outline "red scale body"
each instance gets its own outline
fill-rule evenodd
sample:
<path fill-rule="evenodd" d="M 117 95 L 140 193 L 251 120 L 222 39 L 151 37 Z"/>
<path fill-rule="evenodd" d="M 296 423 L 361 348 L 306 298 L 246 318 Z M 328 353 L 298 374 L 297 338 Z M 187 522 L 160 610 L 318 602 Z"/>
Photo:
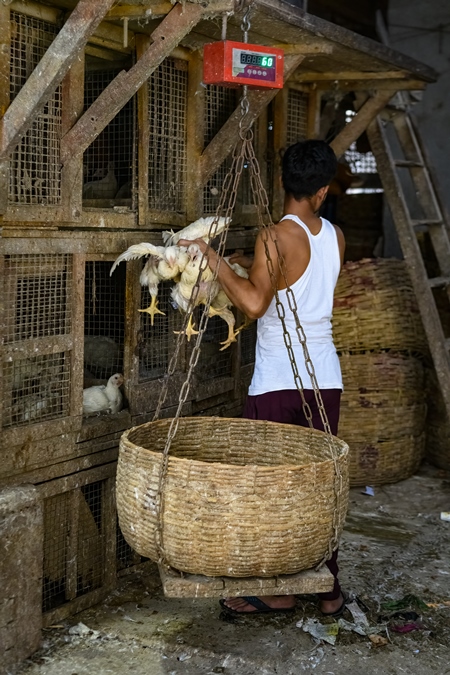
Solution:
<path fill-rule="evenodd" d="M 282 49 L 225 40 L 204 45 L 204 61 L 203 80 L 205 84 L 212 84 L 230 87 L 236 87 L 247 85 L 252 88 L 264 88 L 281 89 L 283 85 L 284 53 Z"/>

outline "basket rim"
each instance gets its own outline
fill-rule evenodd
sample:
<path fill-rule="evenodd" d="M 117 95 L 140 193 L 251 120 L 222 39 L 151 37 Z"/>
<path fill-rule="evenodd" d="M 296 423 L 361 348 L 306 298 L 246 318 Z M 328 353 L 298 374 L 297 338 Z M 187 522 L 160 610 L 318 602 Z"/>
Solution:
<path fill-rule="evenodd" d="M 180 422 L 183 420 L 204 420 L 219 419 L 225 421 L 248 421 L 263 425 L 273 425 L 293 428 L 297 431 L 300 429 L 317 436 L 328 437 L 327 433 L 319 430 L 292 424 L 288 424 L 268 421 L 264 420 L 249 420 L 245 418 L 211 417 L 206 416 L 200 417 L 187 416 L 180 418 Z M 334 461 L 332 456 L 320 461 L 297 464 L 289 464 L 285 463 L 272 465 L 248 464 L 232 464 L 224 462 L 213 462 L 214 466 L 228 468 L 245 467 L 254 468 L 260 470 L 272 470 L 276 468 L 287 470 L 298 470 L 313 463 L 318 464 L 324 464 Z M 129 435 L 134 431 L 143 427 L 150 427 L 154 425 L 170 424 L 173 418 L 164 418 L 132 427 L 124 432 L 120 439 L 120 451 L 122 444 L 127 445 L 133 444 L 133 448 L 158 458 L 162 458 L 162 451 L 152 450 L 136 444 L 129 439 Z M 339 453 L 337 461 L 344 459 L 349 456 L 349 446 L 346 441 L 336 436 L 331 436 L 337 443 Z M 169 462 L 173 461 L 180 462 L 189 462 L 195 465 L 203 466 L 212 463 L 204 460 L 192 459 L 179 457 L 171 455 L 169 450 Z"/>

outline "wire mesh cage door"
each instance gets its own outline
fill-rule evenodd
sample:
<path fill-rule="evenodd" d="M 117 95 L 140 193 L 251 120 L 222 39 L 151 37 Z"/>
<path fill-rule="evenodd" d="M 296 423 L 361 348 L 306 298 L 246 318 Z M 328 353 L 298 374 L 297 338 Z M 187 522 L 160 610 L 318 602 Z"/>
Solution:
<path fill-rule="evenodd" d="M 42 608 L 44 613 L 44 626 L 94 604 L 107 594 L 115 584 L 116 572 L 116 516 L 114 500 L 114 464 L 107 465 L 75 474 L 69 477 L 41 484 L 40 489 L 44 504 L 44 551 Z"/>
<path fill-rule="evenodd" d="M 73 343 L 73 256 L 66 254 L 17 254 L 3 256 L 2 294 L 3 305 L 3 344 L 2 349 L 3 375 L 2 398 L 2 431 L 25 428 L 34 423 L 58 421 L 70 415 L 72 378 L 71 370 Z"/>
<path fill-rule="evenodd" d="M 36 117 L 31 127 L 22 138 L 11 157 L 8 202 L 10 206 L 25 206 L 54 207 L 61 205 L 61 177 L 60 154 L 61 124 L 61 107 L 62 103 L 61 86 L 58 86 Z M 49 22 L 12 11 L 11 20 L 10 96 L 12 101 L 25 83 L 58 33 L 57 27 Z M 39 210 L 30 213 L 33 220 L 39 219 Z M 46 209 L 44 217 L 49 217 L 49 213 Z"/>
<path fill-rule="evenodd" d="M 83 190 L 82 195 L 84 207 L 101 208 L 122 207 L 134 212 L 137 207 L 137 99 L 135 95 L 123 107 L 87 149 L 83 156 Z M 85 81 L 85 110 L 91 105 L 120 71 L 113 68 L 105 61 L 105 68 L 87 69 Z"/>

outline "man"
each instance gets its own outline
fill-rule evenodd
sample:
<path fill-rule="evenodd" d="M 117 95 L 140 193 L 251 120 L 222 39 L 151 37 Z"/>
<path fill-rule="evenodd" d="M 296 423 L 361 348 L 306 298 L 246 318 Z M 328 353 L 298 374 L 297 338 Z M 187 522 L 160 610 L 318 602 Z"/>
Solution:
<path fill-rule="evenodd" d="M 345 244 L 341 230 L 317 215 L 336 171 L 337 161 L 332 149 L 323 140 L 307 140 L 289 147 L 283 156 L 282 179 L 285 192 L 284 216 L 273 229 L 267 241 L 280 299 L 284 306 L 287 327 L 291 336 L 297 367 L 304 386 L 304 395 L 311 409 L 314 428 L 324 430 L 304 359 L 303 350 L 297 338 L 294 318 L 286 299 L 286 283 L 278 265 L 275 238 L 285 265 L 286 280 L 295 295 L 299 319 L 306 334 L 308 349 L 314 368 L 332 433 L 337 434 L 342 381 L 338 357 L 332 339 L 331 320 L 334 290 L 343 260 Z M 260 233 L 256 241 L 253 262 L 236 255 L 231 259 L 249 268 L 249 279 L 244 279 L 236 275 L 227 264 L 219 264 L 218 278 L 224 290 L 234 305 L 250 318 L 258 320 L 255 368 L 243 414 L 244 418 L 265 420 L 307 426 L 300 395 L 296 387 L 276 307 L 272 283 L 267 267 L 264 234 Z M 295 596 L 265 596 L 259 597 L 226 598 L 221 605 L 231 612 L 244 614 L 277 611 L 291 611 L 295 606 Z M 337 577 L 337 550 L 327 564 L 336 579 L 332 592 L 319 595 L 322 614 L 337 616 L 342 613 L 345 603 Z M 215 271 L 219 261 L 217 254 L 209 248 L 208 265 Z M 195 241 L 204 253 L 208 246 L 201 240 Z M 193 243 L 181 240 L 179 245 Z"/>

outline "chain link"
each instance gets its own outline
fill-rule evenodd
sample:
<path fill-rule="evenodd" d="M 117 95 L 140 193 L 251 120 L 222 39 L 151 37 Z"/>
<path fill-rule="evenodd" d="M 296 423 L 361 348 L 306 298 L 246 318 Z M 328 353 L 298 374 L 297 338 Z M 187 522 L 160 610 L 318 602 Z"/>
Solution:
<path fill-rule="evenodd" d="M 226 225 L 220 236 L 217 251 L 219 263 L 214 271 L 207 298 L 199 322 L 199 330 L 190 357 L 186 378 L 180 390 L 177 410 L 171 422 L 161 460 L 156 501 L 156 542 L 160 564 L 167 564 L 164 550 L 163 531 L 164 495 L 171 444 L 177 432 L 182 409 L 188 397 L 193 372 L 199 359 L 202 338 L 207 326 L 214 287 L 225 250 L 227 236 L 236 201 L 239 183 L 245 163 L 249 169 L 251 191 L 257 206 L 258 224 L 264 246 L 268 271 L 273 289 L 277 313 L 283 328 L 283 337 L 290 361 L 296 387 L 300 394 L 304 413 L 310 428 L 313 428 L 311 409 L 305 398 L 303 382 L 298 371 L 292 340 L 286 324 L 286 312 L 278 292 L 278 279 L 269 248 L 269 237 L 277 252 L 278 270 L 285 283 L 288 306 L 294 317 L 297 337 L 302 347 L 307 372 L 310 378 L 334 467 L 335 475 L 334 485 L 335 501 L 331 536 L 327 554 L 317 567 L 319 567 L 330 558 L 338 543 L 338 528 L 343 481 L 339 466 L 338 455 L 313 366 L 306 343 L 306 336 L 299 319 L 295 296 L 287 281 L 285 260 L 279 248 L 270 212 L 268 196 L 262 182 L 259 166 L 252 143 L 253 133 L 250 128 L 244 135 L 244 119 L 249 111 L 247 90 L 245 86 L 241 103 L 242 114 L 239 129 L 241 139 L 234 148 L 232 163 L 224 181 L 215 217 L 209 229 L 207 240 L 211 241 L 216 236 L 220 214 L 226 218 Z M 170 377 L 174 374 L 188 324 L 191 319 L 198 297 L 202 275 L 206 268 L 209 249 L 209 244 L 200 261 L 199 271 L 172 358 L 165 376 L 153 420 L 158 420 L 167 395 Z"/>

